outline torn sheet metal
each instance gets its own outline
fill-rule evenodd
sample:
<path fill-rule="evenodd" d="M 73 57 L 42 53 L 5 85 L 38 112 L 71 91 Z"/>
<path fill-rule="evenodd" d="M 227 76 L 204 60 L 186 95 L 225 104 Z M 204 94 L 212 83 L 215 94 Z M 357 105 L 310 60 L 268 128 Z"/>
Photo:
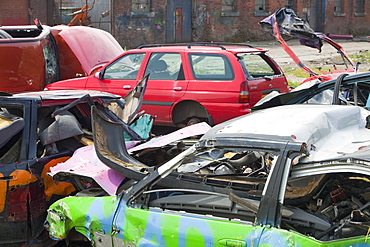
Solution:
<path fill-rule="evenodd" d="M 366 128 L 366 119 L 370 112 L 361 107 L 341 105 L 290 105 L 270 108 L 258 111 L 245 118 L 241 118 L 235 120 L 218 131 L 216 135 L 225 135 L 233 133 L 239 133 L 240 135 L 253 134 L 260 134 L 273 136 L 285 136 L 289 139 L 307 143 L 310 154 L 307 158 L 307 161 L 318 161 L 338 157 L 344 154 L 354 152 L 360 148 L 370 144 L 370 130 Z"/>
<path fill-rule="evenodd" d="M 53 176 L 59 173 L 75 175 L 85 176 L 93 178 L 109 195 L 115 195 L 116 191 L 118 187 L 125 177 L 121 174 L 111 169 L 99 160 L 95 152 L 93 145 L 88 146 L 77 149 L 71 158 L 65 162 L 50 168 L 50 175 Z"/>
<path fill-rule="evenodd" d="M 61 163 L 50 169 L 50 175 L 53 176 L 59 173 L 83 176 L 92 178 L 110 195 L 115 195 L 118 187 L 125 177 L 125 176 L 102 163 L 97 156 L 93 145 L 92 145 L 76 150 L 72 157 L 64 163 Z M 150 141 L 141 145 L 133 146 L 138 143 L 134 141 L 125 142 L 129 152 L 132 152 L 148 148 L 160 147 L 191 136 L 204 134 L 205 132 L 211 128 L 207 123 L 202 122 L 202 123 L 195 124 L 181 129 L 170 134 L 154 138 Z"/>
<path fill-rule="evenodd" d="M 147 142 L 143 144 L 137 146 L 128 150 L 129 153 L 133 153 L 133 152 L 148 148 L 159 147 L 161 147 L 176 141 L 194 136 L 201 135 L 208 131 L 211 127 L 206 123 L 205 122 L 201 122 L 196 124 L 185 127 L 169 134 L 161 136 L 154 138 Z"/>
<path fill-rule="evenodd" d="M 318 76 L 319 74 L 303 64 L 299 58 L 287 44 L 282 36 L 284 35 L 288 37 L 298 38 L 301 44 L 313 48 L 318 49 L 320 53 L 324 41 L 334 47 L 342 57 L 343 61 L 348 68 L 344 71 L 351 72 L 357 71 L 356 63 L 353 62 L 351 58 L 347 55 L 342 46 L 337 43 L 322 33 L 318 33 L 313 30 L 306 21 L 296 15 L 292 9 L 285 8 L 281 8 L 273 14 L 260 21 L 260 24 L 264 30 L 270 32 L 276 39 L 289 56 L 290 56 L 297 65 L 312 76 Z M 345 72 L 342 70 L 322 74 L 333 74 L 336 72 Z"/>

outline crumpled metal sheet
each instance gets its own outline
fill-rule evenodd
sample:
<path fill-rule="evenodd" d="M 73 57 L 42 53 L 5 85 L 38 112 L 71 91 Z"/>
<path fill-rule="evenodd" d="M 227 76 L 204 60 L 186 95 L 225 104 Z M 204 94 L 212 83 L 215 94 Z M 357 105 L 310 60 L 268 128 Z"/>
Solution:
<path fill-rule="evenodd" d="M 219 130 L 217 135 L 225 135 L 235 133 L 242 135 L 253 134 L 257 134 L 274 137 L 275 136 L 284 136 L 289 139 L 306 143 L 309 151 L 309 155 L 305 161 L 317 161 L 330 159 L 340 157 L 345 154 L 352 153 L 364 146 L 370 145 L 370 130 L 366 128 L 366 118 L 370 115 L 370 111 L 358 106 L 334 105 L 315 105 L 304 104 L 296 105 L 280 106 L 257 111 L 248 115 L 248 117 L 238 119 L 228 124 Z"/>
<path fill-rule="evenodd" d="M 118 187 L 125 177 L 121 174 L 111 169 L 99 160 L 95 152 L 94 145 L 83 147 L 76 150 L 72 157 L 64 163 L 60 163 L 54 167 L 50 167 L 50 175 L 53 176 L 60 172 L 90 177 L 94 179 L 109 195 L 115 195 L 116 191 Z"/>
<path fill-rule="evenodd" d="M 129 153 L 148 148 L 159 147 L 161 147 L 176 141 L 194 136 L 201 135 L 208 131 L 211 127 L 206 123 L 205 122 L 201 122 L 193 125 L 188 126 L 168 134 L 154 138 L 147 142 L 143 144 L 137 146 L 128 150 Z"/>
<path fill-rule="evenodd" d="M 85 176 L 92 178 L 110 195 L 115 195 L 118 187 L 125 177 L 120 173 L 110 168 L 100 161 L 95 152 L 94 145 L 90 145 L 76 150 L 71 158 L 65 162 L 50 168 L 50 175 L 53 176 L 60 172 L 66 174 Z M 129 153 L 147 148 L 160 147 L 179 140 L 193 136 L 203 134 L 211 128 L 207 123 L 202 122 L 202 123 L 195 124 L 181 129 L 169 134 L 155 138 L 141 145 L 135 146 L 136 141 L 126 142 L 126 146 Z"/>
<path fill-rule="evenodd" d="M 294 37 L 299 39 L 302 45 L 305 45 L 314 48 L 318 49 L 320 52 L 323 45 L 321 40 L 314 31 L 309 25 L 308 22 L 303 19 L 298 17 L 295 12 L 291 9 L 285 8 L 281 8 L 271 15 L 260 21 L 260 23 L 263 29 L 270 32 L 272 35 L 276 35 L 273 32 L 273 26 L 277 23 L 281 34 L 286 35 L 290 37 Z"/>

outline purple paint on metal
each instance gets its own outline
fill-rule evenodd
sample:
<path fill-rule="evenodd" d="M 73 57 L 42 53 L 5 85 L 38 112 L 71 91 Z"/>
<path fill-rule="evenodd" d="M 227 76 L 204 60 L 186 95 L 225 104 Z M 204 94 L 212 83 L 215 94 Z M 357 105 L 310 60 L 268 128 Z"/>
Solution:
<path fill-rule="evenodd" d="M 93 178 L 109 195 L 115 195 L 116 191 L 118 187 L 125 177 L 121 174 L 115 170 L 111 169 L 101 162 L 97 156 L 93 145 L 77 149 L 71 158 L 65 162 L 59 164 L 54 167 L 51 167 L 49 175 L 53 176 L 59 172 L 68 173 L 66 174 L 85 176 Z"/>

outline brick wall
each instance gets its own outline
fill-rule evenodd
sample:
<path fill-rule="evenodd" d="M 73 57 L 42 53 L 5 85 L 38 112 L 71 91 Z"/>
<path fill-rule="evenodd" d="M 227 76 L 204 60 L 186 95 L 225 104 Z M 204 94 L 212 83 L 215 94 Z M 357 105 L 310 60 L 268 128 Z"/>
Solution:
<path fill-rule="evenodd" d="M 34 19 L 39 19 L 42 24 L 47 24 L 51 25 L 52 23 L 49 22 L 48 17 L 49 15 L 53 16 L 53 11 L 48 4 L 48 0 L 14 0 L 10 1 L 0 1 L 0 25 L 25 25 L 34 24 Z M 53 5 L 50 2 L 49 5 Z"/>
<path fill-rule="evenodd" d="M 342 14 L 334 14 L 334 6 L 333 1 L 328 1 L 327 9 L 326 14 L 326 21 L 324 24 L 325 29 L 325 33 L 347 34 L 351 34 L 355 36 L 365 36 L 370 35 L 370 30 L 369 26 L 370 20 L 370 6 L 366 0 L 365 7 L 365 15 L 361 14 L 355 13 L 355 9 L 354 2 L 356 1 L 343 1 L 343 7 Z"/>
<path fill-rule="evenodd" d="M 142 44 L 161 43 L 165 43 L 165 31 L 164 27 L 165 19 L 165 12 L 166 0 L 162 0 L 152 1 L 152 3 L 150 11 L 146 13 L 133 13 L 132 10 L 131 1 L 117 0 L 113 4 L 113 18 L 112 33 L 122 46 L 128 48 L 132 48 Z"/>
<path fill-rule="evenodd" d="M 48 9 L 47 0 L 29 0 L 30 17 L 30 21 L 33 25 L 33 20 L 38 19 L 42 24 L 46 24 L 50 25 L 51 23 L 48 22 Z M 49 14 L 52 15 L 52 13 Z"/>
<path fill-rule="evenodd" d="M 266 0 L 266 13 L 255 13 L 255 0 L 235 0 L 235 11 L 227 13 L 222 11 L 222 0 L 192 0 L 191 27 L 191 37 L 192 41 L 244 42 L 251 41 L 271 40 L 272 36 L 261 29 L 259 22 L 265 17 L 285 5 L 285 0 Z M 167 0 L 151 0 L 151 9 L 146 13 L 132 12 L 132 0 L 107 0 L 112 2 L 112 34 L 120 43 L 123 47 L 132 48 L 142 44 L 157 43 L 166 43 L 166 24 L 167 19 L 166 12 Z M 370 5 L 366 4 L 365 15 L 355 15 L 353 1 L 343 1 L 343 15 L 334 15 L 334 0 L 326 0 L 325 20 L 320 19 L 323 13 L 315 13 L 318 5 L 321 9 L 320 0 L 295 0 L 294 9 L 299 16 L 303 18 L 311 19 L 310 26 L 317 31 L 322 31 L 326 33 L 349 34 L 356 36 L 370 36 Z M 33 19 L 38 18 L 43 24 L 54 25 L 53 19 L 54 1 L 50 0 L 15 0 L 11 1 L 0 1 L 0 25 L 18 25 L 33 24 Z M 180 0 L 172 0 L 175 2 Z"/>
<path fill-rule="evenodd" d="M 24 25 L 29 24 L 29 23 L 28 0 L 20 0 L 6 1 L 2 0 L 4 1 L 0 1 L 0 25 Z"/>

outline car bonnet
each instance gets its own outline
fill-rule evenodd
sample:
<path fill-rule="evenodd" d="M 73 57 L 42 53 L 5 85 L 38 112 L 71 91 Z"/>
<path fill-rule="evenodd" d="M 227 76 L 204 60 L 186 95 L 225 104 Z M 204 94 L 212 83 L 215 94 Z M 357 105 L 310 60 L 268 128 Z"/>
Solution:
<path fill-rule="evenodd" d="M 95 28 L 83 26 L 66 26 L 61 25 L 57 26 L 51 27 L 52 33 L 55 36 L 59 36 L 66 42 L 69 47 L 73 52 L 80 63 L 86 75 L 93 69 L 95 65 L 100 64 L 103 62 L 107 62 L 111 60 L 121 54 L 124 50 L 114 38 L 107 32 L 103 30 Z"/>

